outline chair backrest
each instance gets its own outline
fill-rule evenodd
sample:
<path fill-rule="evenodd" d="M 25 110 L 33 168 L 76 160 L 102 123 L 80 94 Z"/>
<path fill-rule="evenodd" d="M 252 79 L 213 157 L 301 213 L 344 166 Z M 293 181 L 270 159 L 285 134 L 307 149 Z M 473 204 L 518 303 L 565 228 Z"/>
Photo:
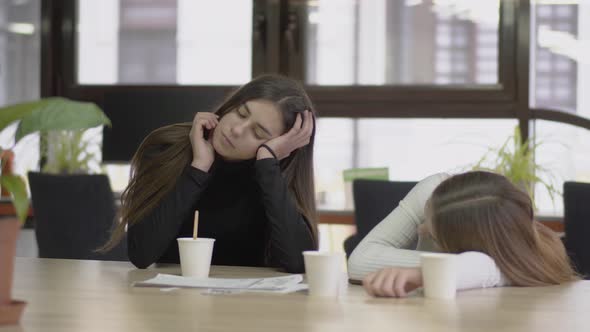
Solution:
<path fill-rule="evenodd" d="M 114 197 L 107 176 L 103 175 L 53 175 L 38 173 L 28 173 L 32 199 L 36 236 L 39 249 L 39 257 L 46 258 L 86 259 L 109 260 L 128 260 L 127 255 L 126 241 L 122 241 L 119 245 L 109 252 L 104 254 L 93 252 L 108 239 L 116 213 Z"/>
<path fill-rule="evenodd" d="M 418 182 L 403 182 L 359 179 L 353 182 L 353 191 L 355 215 L 355 221 L 357 228 L 357 235 L 362 239 L 381 221 L 392 211 Z"/>
<path fill-rule="evenodd" d="M 588 278 L 590 275 L 590 183 L 565 182 L 563 187 L 564 213 L 565 245 L 569 255 L 579 271 Z"/>

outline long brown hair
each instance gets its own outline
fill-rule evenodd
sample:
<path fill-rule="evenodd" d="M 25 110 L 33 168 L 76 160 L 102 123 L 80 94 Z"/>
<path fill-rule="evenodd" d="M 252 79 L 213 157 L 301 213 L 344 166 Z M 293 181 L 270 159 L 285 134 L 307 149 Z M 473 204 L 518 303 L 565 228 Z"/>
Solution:
<path fill-rule="evenodd" d="M 557 234 L 545 226 L 534 220 L 532 201 L 528 195 L 519 189 L 503 176 L 489 172 L 477 171 L 453 176 L 440 184 L 433 193 L 427 205 L 427 213 L 430 223 L 433 237 L 444 252 L 455 253 L 470 251 L 482 252 L 492 257 L 504 275 L 516 286 L 538 286 L 556 284 L 576 280 L 577 276 L 571 265 L 563 245 Z"/>
<path fill-rule="evenodd" d="M 193 158 L 189 134 L 193 123 L 181 123 L 163 127 L 155 130 L 146 137 L 132 158 L 130 182 L 122 195 L 121 222 L 117 222 L 109 240 L 99 251 L 109 251 L 124 237 L 126 227 L 137 223 L 156 207 L 164 196 L 171 191 L 180 175 Z M 301 85 L 291 79 L 276 75 L 263 75 L 244 85 L 228 97 L 215 111 L 221 118 L 232 110 L 250 100 L 262 99 L 274 102 L 282 112 L 285 127 L 288 131 L 294 124 L 297 114 L 307 110 L 316 114 L 313 104 Z M 313 165 L 313 150 L 315 134 L 315 124 L 309 144 L 296 150 L 280 162 L 280 168 L 288 188 L 294 197 L 298 209 L 305 217 L 317 245 L 317 233 Z"/>

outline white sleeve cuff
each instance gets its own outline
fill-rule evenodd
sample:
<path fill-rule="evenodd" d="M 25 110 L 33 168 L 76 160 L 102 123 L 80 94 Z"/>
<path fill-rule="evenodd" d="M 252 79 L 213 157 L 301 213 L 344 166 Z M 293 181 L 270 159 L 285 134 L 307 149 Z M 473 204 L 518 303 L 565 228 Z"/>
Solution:
<path fill-rule="evenodd" d="M 491 257 L 481 252 L 470 251 L 458 255 L 457 270 L 457 289 L 459 290 L 479 288 L 484 288 L 504 286 L 509 285 L 508 279 L 504 276 Z"/>

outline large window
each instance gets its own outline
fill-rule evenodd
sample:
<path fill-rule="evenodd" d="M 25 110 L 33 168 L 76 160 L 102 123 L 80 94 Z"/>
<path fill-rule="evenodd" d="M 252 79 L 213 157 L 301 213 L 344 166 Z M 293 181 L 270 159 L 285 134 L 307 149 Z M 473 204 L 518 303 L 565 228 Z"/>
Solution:
<path fill-rule="evenodd" d="M 438 84 L 461 84 L 498 83 L 498 44 L 499 0 L 459 1 L 433 1 L 377 0 L 371 1 L 349 0 L 335 1 L 323 0 L 308 2 L 306 38 L 306 80 L 307 84 L 333 85 Z"/>
<path fill-rule="evenodd" d="M 548 171 L 539 175 L 543 180 L 554 185 L 561 192 L 564 181 L 579 181 L 590 182 L 590 131 L 585 129 L 573 126 L 549 121 L 537 120 L 535 123 L 535 140 L 541 144 L 537 149 L 536 154 L 536 162 Z M 552 199 L 543 185 L 538 185 L 536 189 L 535 198 L 539 209 L 539 213 L 545 215 L 563 215 L 563 199 L 559 196 Z"/>
<path fill-rule="evenodd" d="M 537 108 L 552 109 L 590 119 L 590 97 L 587 92 L 590 88 L 590 62 L 588 62 L 590 51 L 590 1 L 574 1 L 563 4 L 540 3 L 532 8 L 533 18 L 531 26 L 532 33 L 531 46 L 531 106 Z M 537 150 L 536 162 L 549 171 L 540 175 L 545 182 L 552 183 L 561 191 L 564 181 L 590 181 L 590 131 L 569 125 L 546 121 L 536 120 L 534 128 L 534 140 L 541 144 Z M 554 204 L 544 187 L 540 184 L 536 190 L 536 199 L 542 214 L 562 214 L 563 208 L 561 197 L 557 197 Z"/>
<path fill-rule="evenodd" d="M 0 106 L 8 105 L 39 98 L 40 92 L 40 11 L 41 0 L 32 0 L 30 1 L 0 1 Z M 14 172 L 23 175 L 29 170 L 34 170 L 38 168 L 39 152 L 38 135 L 31 135 L 22 140 L 14 150 L 15 157 L 14 166 Z M 4 148 L 11 147 L 14 143 L 13 139 L 16 125 L 0 133 L 0 145 Z"/>
<path fill-rule="evenodd" d="M 537 161 L 546 169 L 557 154 L 558 188 L 565 179 L 586 179 L 586 132 L 579 127 L 590 127 L 586 89 L 589 78 L 587 58 L 589 3 L 585 1 L 439 0 L 280 0 L 215 0 L 65 0 L 51 2 L 45 17 L 64 17 L 53 24 L 54 51 L 62 52 L 53 58 L 49 72 L 50 88 L 44 93 L 97 102 L 114 119 L 113 128 L 135 128 L 158 125 L 161 118 L 190 119 L 195 111 L 214 105 L 225 92 L 263 72 L 277 72 L 304 81 L 319 113 L 316 159 L 317 190 L 321 207 L 340 207 L 343 199 L 342 169 L 358 167 L 389 167 L 392 180 L 417 180 L 440 171 L 454 172 L 467 169 L 491 147 L 497 147 L 510 136 L 517 123 L 527 138 L 546 142 L 536 152 Z M 104 145 L 135 141 L 149 128 L 119 133 L 118 140 L 110 140 L 106 130 Z M 142 113 L 144 108 L 133 99 L 147 100 L 168 98 L 169 102 Z M 541 213 L 562 213 L 539 192 L 538 203 Z M 115 188 L 124 188 L 126 170 L 124 166 L 118 172 L 122 183 Z M 574 147 L 566 151 L 552 142 L 562 142 Z M 565 122 L 577 126 L 559 125 L 541 119 Z M 131 157 L 132 151 L 122 151 L 120 155 Z"/>
<path fill-rule="evenodd" d="M 499 147 L 514 131 L 517 121 L 509 119 L 502 120 L 446 119 L 358 119 L 358 142 L 354 143 L 354 136 L 353 120 L 345 119 L 322 119 L 319 124 L 316 154 L 316 184 L 321 207 L 331 209 L 342 209 L 345 205 L 345 197 L 342 171 L 348 168 L 388 167 L 390 180 L 399 181 L 416 181 L 440 172 L 455 173 L 470 170 L 486 154 L 489 149 Z"/>
<path fill-rule="evenodd" d="M 228 85 L 243 84 L 251 78 L 252 1 L 248 0 L 100 0 L 78 0 L 77 22 L 78 60 L 77 82 L 81 84 L 139 84 Z"/>

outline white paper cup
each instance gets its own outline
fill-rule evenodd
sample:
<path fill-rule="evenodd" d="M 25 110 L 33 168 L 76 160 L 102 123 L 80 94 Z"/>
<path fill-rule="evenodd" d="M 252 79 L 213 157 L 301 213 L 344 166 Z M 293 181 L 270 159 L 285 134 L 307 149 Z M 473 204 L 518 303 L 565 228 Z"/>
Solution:
<path fill-rule="evenodd" d="M 427 253 L 420 254 L 423 279 L 423 283 L 424 293 L 427 298 L 442 299 L 453 299 L 456 295 L 457 271 L 457 255 L 451 254 Z"/>
<path fill-rule="evenodd" d="M 199 238 L 195 239 L 189 237 L 185 238 L 177 238 L 178 244 L 182 276 L 186 277 L 207 278 L 209 275 L 213 249 L 215 239 L 207 238 Z"/>
<path fill-rule="evenodd" d="M 340 294 L 343 278 L 342 268 L 344 263 L 344 257 L 343 253 L 327 253 L 315 251 L 304 251 L 303 253 L 307 280 L 310 296 L 336 297 Z"/>

